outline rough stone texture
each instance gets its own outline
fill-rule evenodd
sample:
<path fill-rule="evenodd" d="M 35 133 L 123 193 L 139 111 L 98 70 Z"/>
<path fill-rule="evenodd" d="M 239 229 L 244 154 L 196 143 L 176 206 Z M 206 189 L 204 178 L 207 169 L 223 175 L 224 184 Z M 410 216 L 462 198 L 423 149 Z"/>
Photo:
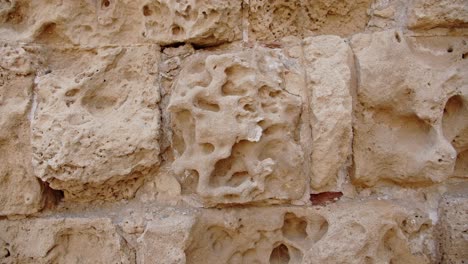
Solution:
<path fill-rule="evenodd" d="M 23 220 L 14 222 L 0 221 L 0 249 L 2 253 L 0 260 L 4 263 L 96 263 L 102 264 L 107 263 L 119 263 L 126 264 L 135 262 L 135 256 L 126 243 L 118 233 L 109 218 L 48 218 L 47 219 L 27 220 Z"/>
<path fill-rule="evenodd" d="M 28 214 L 36 212 L 43 207 L 42 187 L 38 180 L 34 177 L 31 164 L 31 146 L 29 142 L 30 131 L 29 130 L 29 118 L 32 98 L 33 80 L 35 75 L 34 64 L 38 62 L 36 61 L 33 47 L 23 47 L 19 45 L 9 45 L 5 43 L 0 46 L 0 215 Z"/>
<path fill-rule="evenodd" d="M 104 0 L 94 1 L 86 0 L 70 1 L 48 0 L 31 1 L 27 0 L 2 1 L 0 8 L 0 39 L 19 41 L 31 41 L 59 45 L 69 44 L 95 47 L 116 44 L 124 45 L 151 42 L 155 42 L 159 44 L 170 44 L 187 41 L 202 45 L 212 45 L 239 39 L 241 35 L 241 1 L 214 1 L 210 0 L 198 1 L 154 0 L 139 0 L 135 1 L 123 0 Z"/>
<path fill-rule="evenodd" d="M 139 6 L 140 1 L 125 1 L 109 0 L 89 1 L 85 0 L 71 1 L 47 0 L 32 1 L 26 0 L 13 0 L 11 1 L 2 1 L 0 21 L 4 24 L 0 25 L 0 38 L 18 41 L 34 41 L 62 46 L 66 44 L 72 45 L 99 46 L 113 43 L 128 44 L 143 38 L 138 27 L 143 16 Z"/>
<path fill-rule="evenodd" d="M 184 176 L 183 185 L 193 185 L 193 189 L 207 204 L 220 203 L 242 203 L 269 199 L 288 200 L 301 198 L 304 192 L 305 174 L 301 169 L 303 154 L 295 131 L 298 127 L 299 116 L 301 112 L 301 97 L 288 92 L 287 84 L 282 76 L 288 67 L 280 60 L 281 54 L 272 50 L 259 47 L 251 50 L 221 54 L 197 54 L 190 59 L 180 73 L 180 77 L 176 80 L 168 109 L 172 114 L 174 135 L 173 142 L 176 159 L 173 164 L 173 169 L 176 174 Z"/>
<path fill-rule="evenodd" d="M 418 240 L 413 235 L 426 225 L 431 225 L 431 221 L 427 217 L 421 216 L 421 220 L 415 221 L 414 216 L 419 216 L 417 211 L 410 210 L 386 201 L 368 201 L 362 202 L 341 203 L 325 208 L 301 208 L 287 207 L 236 209 L 226 209 L 225 213 L 216 210 L 206 212 L 193 231 L 194 238 L 187 252 L 188 263 L 354 263 L 429 263 L 428 259 L 412 240 Z"/>
<path fill-rule="evenodd" d="M 32 122 L 32 130 L 33 162 L 35 174 L 43 180 L 49 182 L 51 187 L 65 191 L 65 198 L 86 200 L 97 199 L 130 198 L 141 184 L 144 175 L 159 162 L 159 147 L 158 143 L 160 120 L 158 104 L 160 96 L 156 82 L 157 74 L 158 50 L 157 46 L 102 48 L 88 51 L 62 50 L 50 50 L 47 74 L 37 77 L 36 98 L 37 104 Z"/>
<path fill-rule="evenodd" d="M 186 260 L 185 251 L 191 238 L 191 230 L 196 220 L 193 216 L 178 215 L 175 217 L 169 217 L 159 220 L 155 220 L 147 222 L 145 230 L 137 240 L 138 246 L 137 256 L 139 260 L 139 263 L 145 264 L 152 263 L 150 264 L 181 263 L 191 263 Z"/>
<path fill-rule="evenodd" d="M 261 0 L 251 0 L 249 3 L 249 29 L 251 38 L 262 41 L 275 40 L 289 35 L 300 36 L 305 36 L 321 34 L 331 34 L 343 36 L 348 36 L 363 30 L 366 25 L 368 18 L 366 11 L 369 6 L 371 1 L 367 0 L 360 0 L 356 1 L 352 0 L 341 1 L 331 0 L 308 0 L 304 1 L 298 0 L 281 0 L 277 1 Z"/>
<path fill-rule="evenodd" d="M 351 92 L 353 63 L 351 50 L 345 40 L 336 36 L 321 36 L 304 39 L 304 57 L 307 76 L 307 88 L 310 94 L 310 110 L 311 114 L 310 123 L 312 127 L 311 180 L 312 188 L 317 189 L 332 184 L 336 185 L 339 180 L 343 181 L 346 174 L 346 162 L 351 153 L 352 129 L 352 101 Z"/>
<path fill-rule="evenodd" d="M 407 14 L 407 6 L 409 1 L 401 0 L 376 0 L 372 2 L 371 6 L 368 11 L 370 17 L 366 27 L 371 31 L 378 31 L 384 29 L 400 28 L 406 26 Z"/>
<path fill-rule="evenodd" d="M 338 263 L 467 263 L 468 123 L 468 3 L 464 0 L 304 0 L 199 0 L 0 0 L 0 263 Z"/>
<path fill-rule="evenodd" d="M 168 44 L 180 42 L 190 42 L 199 45 L 213 45 L 240 39 L 241 35 L 241 0 L 224 1 L 210 0 L 197 1 L 193 0 L 187 0 L 183 1 L 175 0 L 159 0 L 155 1 L 148 1 L 143 7 L 144 23 L 145 27 L 144 36 L 161 44 Z"/>
<path fill-rule="evenodd" d="M 468 261 L 468 252 L 466 252 L 466 248 L 468 248 L 468 222 L 465 220 L 468 219 L 468 199 L 466 191 L 462 189 L 462 193 L 455 195 L 448 195 L 441 200 L 440 205 L 440 212 L 441 217 L 438 230 L 441 236 L 440 250 L 442 252 L 441 263 L 463 263 Z"/>
<path fill-rule="evenodd" d="M 466 106 L 468 90 L 468 79 L 465 73 L 468 68 L 468 60 L 462 59 L 467 49 L 466 38 L 406 37 L 396 30 L 372 34 L 361 34 L 353 38 L 352 44 L 360 71 L 359 85 L 357 91 L 356 118 L 354 144 L 355 180 L 366 185 L 372 185 L 381 180 L 403 183 L 441 182 L 453 174 L 457 153 L 465 150 L 467 146 L 467 131 Z"/>
<path fill-rule="evenodd" d="M 468 26 L 468 0 L 414 0 L 408 9 L 408 28 L 428 29 L 438 27 L 464 27 Z"/>

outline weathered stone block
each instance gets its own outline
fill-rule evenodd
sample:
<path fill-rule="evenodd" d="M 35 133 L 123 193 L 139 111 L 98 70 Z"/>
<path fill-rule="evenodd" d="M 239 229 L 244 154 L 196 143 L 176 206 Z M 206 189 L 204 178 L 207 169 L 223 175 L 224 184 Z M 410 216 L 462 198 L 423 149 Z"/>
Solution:
<path fill-rule="evenodd" d="M 289 68 L 293 68 L 297 61 L 285 59 L 279 50 L 258 47 L 250 50 L 219 53 L 199 53 L 190 58 L 184 66 L 174 84 L 168 110 L 172 113 L 173 133 L 172 145 L 176 156 L 173 166 L 174 172 L 180 176 L 184 189 L 197 194 L 207 206 L 219 203 L 242 203 L 271 200 L 284 201 L 299 199 L 304 195 L 306 178 L 303 168 L 303 154 L 297 133 L 302 106 L 301 97 L 290 92 L 295 89 L 284 77 Z"/>
<path fill-rule="evenodd" d="M 31 41 L 61 46 L 66 45 L 78 45 L 88 47 L 99 47 L 111 45 L 124 45 L 148 43 L 154 43 L 166 45 L 182 42 L 188 42 L 200 45 L 214 45 L 241 39 L 241 1 L 220 1 L 206 0 L 202 1 L 150 0 L 101 0 L 97 1 L 83 0 L 74 1 L 44 0 L 31 1 L 27 0 L 13 0 L 4 2 L 0 8 L 0 39 L 12 41 Z"/>
<path fill-rule="evenodd" d="M 312 129 L 312 140 L 306 147 L 311 149 L 311 188 L 316 189 L 327 187 L 336 186 L 339 180 L 344 181 L 346 174 L 347 160 L 351 154 L 352 132 L 352 103 L 351 88 L 353 84 L 352 75 L 354 68 L 351 49 L 344 39 L 336 36 L 319 36 L 306 38 L 304 42 L 304 65 L 307 78 L 307 89 L 309 94 L 310 122 Z"/>
<path fill-rule="evenodd" d="M 102 48 L 84 51 L 70 50 L 49 50 L 47 55 L 49 68 L 46 73 L 37 78 L 36 105 L 32 122 L 33 165 L 36 175 L 49 183 L 52 188 L 63 190 L 66 199 L 84 200 L 97 199 L 116 199 L 132 197 L 147 173 L 159 164 L 160 113 L 158 106 L 160 98 L 157 80 L 157 66 L 159 58 L 159 49 L 156 45 L 130 47 Z"/>
<path fill-rule="evenodd" d="M 0 49 L 0 215 L 28 214 L 36 212 L 42 208 L 44 200 L 42 195 L 43 189 L 41 183 L 33 174 L 31 163 L 31 146 L 29 142 L 30 132 L 30 117 L 33 83 L 37 61 L 34 47 L 25 47 L 18 45 L 10 45 L 2 43 Z"/>
<path fill-rule="evenodd" d="M 187 42 L 199 45 L 213 45 L 240 39 L 241 35 L 242 17 L 241 10 L 242 0 L 227 1 L 207 0 L 200 1 L 190 0 L 178 1 L 180 0 L 152 0 L 147 2 L 142 8 L 144 17 L 144 36 L 151 40 L 163 45 L 181 42 Z"/>
<path fill-rule="evenodd" d="M 402 207 L 388 201 L 361 201 L 355 202 L 338 203 L 327 207 L 303 208 L 291 207 L 228 209 L 222 211 L 205 209 L 192 232 L 193 239 L 187 251 L 187 263 L 211 263 L 215 262 L 226 263 L 386 263 L 390 262 L 405 263 L 429 263 L 429 258 L 423 252 L 411 249 L 412 240 L 424 239 L 424 234 L 418 233 L 424 225 L 431 225 L 430 219 L 416 211 Z M 421 221 L 411 221 L 415 215 L 420 216 Z"/>
<path fill-rule="evenodd" d="M 443 181 L 453 174 L 457 153 L 466 150 L 468 121 L 466 111 L 468 88 L 468 78 L 465 73 L 468 68 L 468 61 L 462 58 L 466 51 L 466 39 L 455 37 L 406 37 L 394 30 L 371 34 L 360 34 L 353 38 L 352 45 L 359 67 L 359 85 L 357 91 L 356 118 L 354 144 L 355 177 L 356 183 L 372 185 L 379 181 L 390 181 L 400 183 L 427 183 Z"/>
<path fill-rule="evenodd" d="M 154 219 L 147 222 L 144 232 L 138 237 L 137 242 L 138 247 L 137 256 L 140 264 L 172 264 L 187 263 L 185 252 L 191 239 L 191 230 L 197 218 L 193 215 L 180 215 L 169 216 L 161 219 Z"/>
<path fill-rule="evenodd" d="M 111 263 L 121 263 L 126 264 L 135 263 L 135 256 L 126 243 L 118 233 L 110 219 L 106 218 L 46 218 L 44 219 L 39 219 L 15 221 L 0 221 L 0 249 L 2 254 L 0 260 L 4 263 L 92 263 L 98 264 Z"/>
<path fill-rule="evenodd" d="M 262 0 L 253 0 L 249 2 L 248 18 L 249 22 L 249 32 L 252 39 L 264 41 L 279 39 L 283 37 L 291 35 L 300 37 L 321 34 L 329 34 L 345 36 L 361 31 L 365 28 L 368 18 L 366 11 L 369 6 L 371 1 L 365 0 L 354 1 L 316 0 L 306 0 L 308 1 L 295 0 L 291 1 L 287 0 L 274 1 Z"/>
<path fill-rule="evenodd" d="M 464 0 L 415 0 L 410 2 L 408 9 L 408 27 L 414 29 L 429 29 L 439 27 L 466 27 L 468 24 L 468 1 Z"/>
<path fill-rule="evenodd" d="M 60 46 L 67 45 L 96 46 L 103 46 L 111 44 L 133 44 L 141 42 L 144 38 L 141 34 L 141 20 L 143 16 L 141 10 L 140 1 L 110 0 L 89 1 L 85 0 L 72 1 L 42 0 L 35 1 L 23 0 L 12 0 L 4 3 L 0 16 L 0 38 L 15 41 L 31 41 L 56 45 Z"/>
<path fill-rule="evenodd" d="M 459 188 L 458 193 L 452 189 L 451 191 L 444 196 L 439 205 L 439 213 L 440 217 L 438 226 L 438 230 L 440 237 L 440 246 L 439 250 L 441 255 L 441 263 L 463 263 L 468 261 L 468 253 L 465 248 L 468 248 L 468 197 L 467 193 L 468 189 L 468 185 L 461 183 L 462 184 L 457 184 Z"/>

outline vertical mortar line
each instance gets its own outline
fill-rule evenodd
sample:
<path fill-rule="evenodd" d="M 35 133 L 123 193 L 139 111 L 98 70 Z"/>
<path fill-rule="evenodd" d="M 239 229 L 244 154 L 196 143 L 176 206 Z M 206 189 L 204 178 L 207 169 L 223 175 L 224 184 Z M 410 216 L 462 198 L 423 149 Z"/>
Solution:
<path fill-rule="evenodd" d="M 351 44 L 351 40 L 352 36 L 348 38 L 347 37 L 346 41 L 349 47 L 350 52 L 349 57 L 349 65 L 353 67 L 350 70 L 351 75 L 351 79 L 350 92 L 352 100 L 352 125 L 351 129 L 352 133 L 351 138 L 351 155 L 350 159 L 351 164 L 347 167 L 348 173 L 348 177 L 351 183 L 353 179 L 355 171 L 354 148 L 355 129 L 356 117 L 356 113 L 358 101 L 357 92 L 358 88 L 360 85 L 360 65 L 353 48 Z"/>
<path fill-rule="evenodd" d="M 306 135 L 301 134 L 301 144 L 303 148 L 304 152 L 304 167 L 306 171 L 306 190 L 303 199 L 305 199 L 307 203 L 310 203 L 311 183 L 311 169 L 313 165 L 311 157 L 313 147 L 312 140 L 313 140 L 311 118 L 310 119 L 311 111 L 311 93 L 308 86 L 309 79 L 307 73 L 307 67 L 305 55 L 305 48 L 304 50 L 305 43 L 303 37 L 300 42 L 301 52 L 301 62 L 304 85 L 303 97 L 304 99 L 303 113 L 301 116 L 301 120 L 302 124 L 301 127 L 305 125 L 307 129 L 305 129 Z M 309 144 L 303 144 L 304 142 L 303 137 L 306 136 L 305 141 Z"/>
<path fill-rule="evenodd" d="M 242 42 L 244 43 L 248 43 L 249 41 L 249 16 L 250 0 L 242 0 L 241 6 L 242 22 Z"/>

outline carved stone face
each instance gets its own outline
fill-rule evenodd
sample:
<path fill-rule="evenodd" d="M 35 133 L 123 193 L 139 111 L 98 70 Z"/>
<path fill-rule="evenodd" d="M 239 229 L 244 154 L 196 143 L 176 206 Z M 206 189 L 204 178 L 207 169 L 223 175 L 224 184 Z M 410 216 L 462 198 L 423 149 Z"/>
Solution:
<path fill-rule="evenodd" d="M 281 75 L 285 68 L 273 52 L 260 48 L 253 50 L 216 55 L 202 54 L 195 55 L 182 70 L 180 77 L 175 83 L 169 106 L 172 115 L 174 135 L 172 141 L 177 156 L 172 168 L 176 174 L 194 178 L 196 182 L 196 192 L 208 201 L 213 203 L 248 202 L 274 198 L 279 199 L 299 198 L 303 193 L 303 183 L 304 175 L 301 170 L 302 150 L 295 135 L 301 110 L 301 98 L 287 92 Z"/>

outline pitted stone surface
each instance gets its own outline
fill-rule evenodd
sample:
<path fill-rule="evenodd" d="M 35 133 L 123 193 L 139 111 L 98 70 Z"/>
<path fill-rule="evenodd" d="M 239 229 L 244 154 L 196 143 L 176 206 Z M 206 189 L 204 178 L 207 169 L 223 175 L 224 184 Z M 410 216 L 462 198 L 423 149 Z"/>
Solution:
<path fill-rule="evenodd" d="M 281 0 L 277 1 L 263 0 L 250 0 L 248 9 L 250 38 L 262 41 L 270 41 L 279 39 L 291 35 L 301 37 L 324 34 L 325 35 L 331 34 L 342 36 L 347 36 L 357 32 L 361 31 L 365 28 L 368 18 L 367 10 L 370 6 L 371 1 L 367 0 L 350 1 L 322 0 L 308 0 L 304 1 L 298 0 Z"/>
<path fill-rule="evenodd" d="M 363 201 L 358 203 L 341 203 L 325 208 L 297 208 L 292 207 L 227 209 L 225 213 L 220 213 L 216 210 L 206 210 L 193 230 L 194 239 L 187 250 L 187 257 L 188 263 L 205 263 L 209 262 L 238 263 L 294 263 L 375 263 L 380 261 L 384 262 L 413 263 L 429 263 L 430 259 L 425 256 L 422 250 L 412 248 L 418 239 L 424 240 L 421 230 L 432 223 L 426 216 L 422 215 L 416 210 L 399 206 L 387 201 Z M 415 216 L 421 220 L 415 221 Z"/>
<path fill-rule="evenodd" d="M 120 263 L 137 264 L 160 263 L 276 263 L 395 263 L 468 263 L 466 228 L 468 161 L 468 0 L 33 0 L 0 0 L 0 263 Z"/>
<path fill-rule="evenodd" d="M 465 73 L 468 68 L 468 61 L 462 58 L 467 49 L 466 40 L 462 38 L 414 37 L 406 37 L 397 31 L 387 31 L 378 33 L 357 35 L 353 40 L 352 44 L 360 69 L 360 78 L 357 93 L 356 118 L 354 143 L 355 177 L 357 181 L 370 186 L 380 180 L 403 183 L 442 182 L 453 174 L 457 153 L 466 150 L 466 143 L 468 120 L 466 116 L 466 95 L 468 91 L 468 80 Z"/>
<path fill-rule="evenodd" d="M 468 253 L 464 249 L 468 247 L 468 224 L 466 220 L 468 217 L 468 198 L 465 192 L 461 188 L 461 193 L 453 195 L 454 194 L 446 194 L 440 202 L 439 214 L 440 212 L 441 217 L 438 228 L 439 235 L 441 236 L 440 247 L 442 263 L 462 263 L 468 261 Z"/>
<path fill-rule="evenodd" d="M 2 263 L 92 263 L 102 264 L 107 263 L 121 263 L 126 264 L 135 263 L 135 258 L 126 242 L 119 234 L 109 218 L 49 218 L 47 219 L 8 221 L 0 221 L 0 249 L 4 255 L 0 256 Z M 34 244 L 30 241 L 34 239 Z"/>
<path fill-rule="evenodd" d="M 0 50 L 0 216 L 9 215 L 34 213 L 42 208 L 44 200 L 42 195 L 43 189 L 38 179 L 34 176 L 31 163 L 31 146 L 29 142 L 30 133 L 29 124 L 29 118 L 31 107 L 33 84 L 35 73 L 35 66 L 38 62 L 35 52 L 37 51 L 35 47 L 27 47 L 2 43 Z"/>
<path fill-rule="evenodd" d="M 173 144 L 176 156 L 173 166 L 175 173 L 184 177 L 193 181 L 194 189 L 208 204 L 249 202 L 269 199 L 288 200 L 301 198 L 304 191 L 304 173 L 301 169 L 303 155 L 295 133 L 301 111 L 301 100 L 299 96 L 289 93 L 284 86 L 282 75 L 286 68 L 279 58 L 280 54 L 272 50 L 261 48 L 251 50 L 221 54 L 199 54 L 190 59 L 175 83 L 169 106 L 172 116 L 174 133 Z"/>
<path fill-rule="evenodd" d="M 242 1 L 238 0 L 225 1 L 209 0 L 198 1 L 192 0 L 156 0 L 147 2 L 142 8 L 144 17 L 144 36 L 151 40 L 164 45 L 181 42 L 188 42 L 200 45 L 213 45 L 236 40 L 241 39 L 241 9 Z"/>
<path fill-rule="evenodd" d="M 0 39 L 11 41 L 31 41 L 60 46 L 67 45 L 78 45 L 86 47 L 99 47 L 109 45 L 126 45 L 148 43 L 154 43 L 166 45 L 182 42 L 189 42 L 201 45 L 214 45 L 241 39 L 241 0 L 223 1 L 205 0 L 201 1 L 151 0 L 101 0 L 97 1 L 81 0 L 74 1 L 44 0 L 31 1 L 27 0 L 8 0 L 1 3 L 0 10 Z"/>
<path fill-rule="evenodd" d="M 36 99 L 37 104 L 32 122 L 33 165 L 36 175 L 49 183 L 52 188 L 65 191 L 65 199 L 87 200 L 92 199 L 115 199 L 131 197 L 140 185 L 146 173 L 159 164 L 159 147 L 158 143 L 160 122 L 159 117 L 159 92 L 156 82 L 157 72 L 158 50 L 156 46 L 105 48 L 77 53 L 72 50 L 51 50 L 49 54 L 50 73 L 37 77 Z"/>

